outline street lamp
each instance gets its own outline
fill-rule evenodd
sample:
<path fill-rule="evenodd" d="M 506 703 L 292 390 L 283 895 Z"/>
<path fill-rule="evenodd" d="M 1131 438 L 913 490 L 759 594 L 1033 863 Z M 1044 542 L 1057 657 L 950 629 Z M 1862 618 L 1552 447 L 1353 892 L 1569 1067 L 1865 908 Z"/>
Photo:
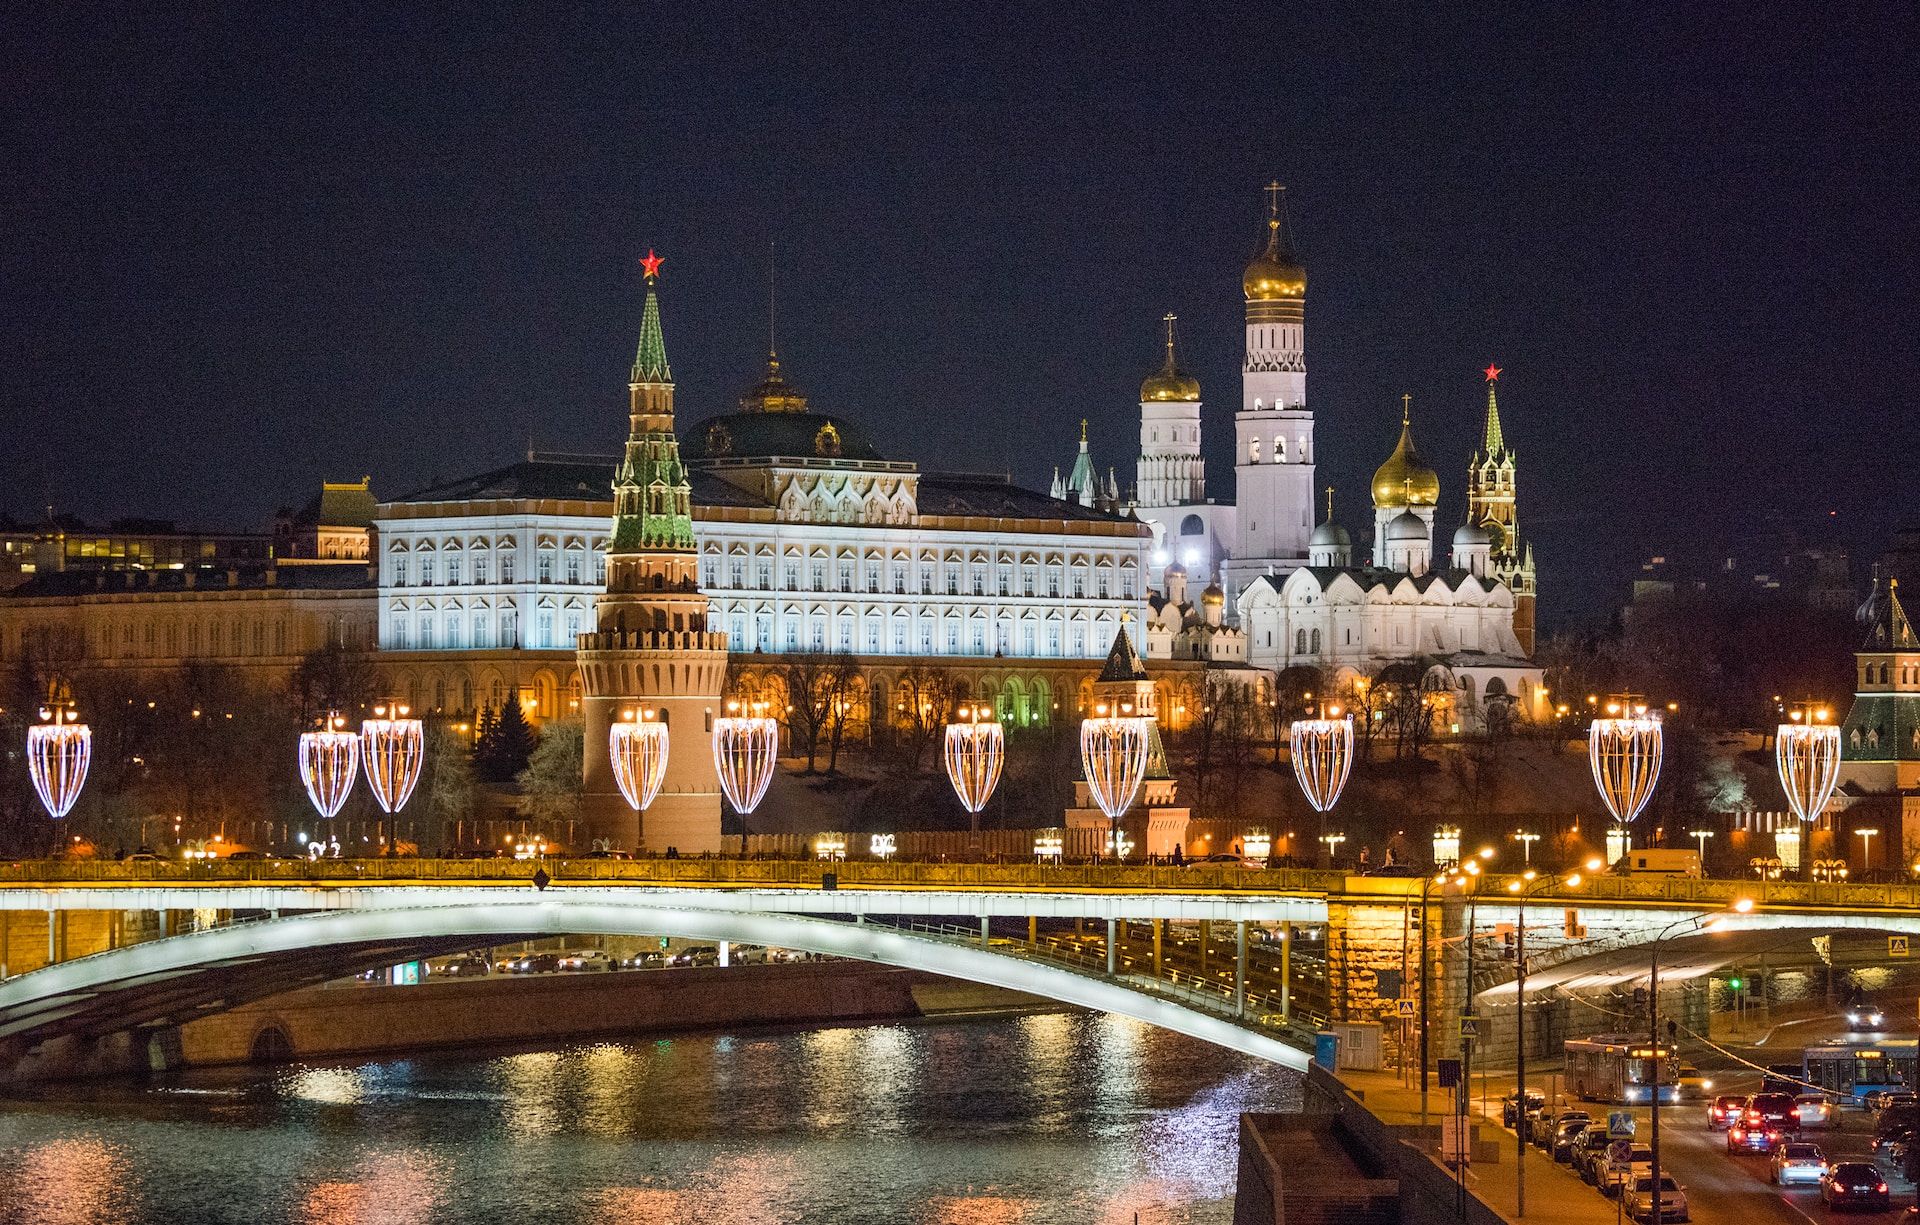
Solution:
<path fill-rule="evenodd" d="M 1109 843 L 1117 852 L 1120 845 L 1120 819 L 1136 800 L 1145 776 L 1151 733 L 1151 719 L 1133 715 L 1131 703 L 1122 703 L 1115 713 L 1103 702 L 1096 709 L 1096 715 L 1081 721 L 1081 758 L 1090 793 L 1110 824 Z"/>
<path fill-rule="evenodd" d="M 1863 828 L 1854 830 L 1855 835 L 1863 838 L 1863 874 L 1872 872 L 1871 851 L 1871 839 L 1881 832 L 1876 828 Z"/>
<path fill-rule="evenodd" d="M 1689 925 L 1698 925 L 1703 931 L 1714 931 L 1723 926 L 1729 914 L 1723 913 L 1707 916 L 1691 916 L 1674 922 L 1659 931 L 1650 942 L 1650 974 L 1648 996 L 1651 1078 L 1650 1092 L 1651 1208 L 1650 1225 L 1660 1225 L 1663 1205 L 1660 1190 L 1660 1082 L 1663 1060 L 1658 1021 L 1658 983 L 1660 942 L 1674 929 Z M 1728 908 L 1731 913 L 1744 914 L 1751 912 L 1753 904 L 1750 899 L 1738 898 Z"/>
<path fill-rule="evenodd" d="M 1541 838 L 1541 834 L 1522 830 L 1513 835 L 1514 839 L 1521 842 L 1523 846 L 1523 865 L 1530 868 L 1531 846 Z"/>
<path fill-rule="evenodd" d="M 423 722 L 411 717 L 408 706 L 396 701 L 376 705 L 373 718 L 362 720 L 360 733 L 362 757 L 368 784 L 384 814 L 390 817 L 400 811 L 408 801 L 420 777 L 424 756 Z M 386 828 L 385 852 L 391 854 L 393 845 L 391 822 L 381 822 Z"/>
<path fill-rule="evenodd" d="M 1541 876 L 1528 867 L 1520 879 L 1507 882 L 1507 891 L 1516 898 L 1515 964 L 1516 968 L 1516 1130 L 1517 1152 L 1516 1177 L 1516 1217 L 1525 1215 L 1524 1173 L 1527 1144 L 1526 1129 L 1526 1073 L 1525 1015 L 1526 965 L 1526 903 L 1531 894 L 1556 886 L 1579 888 L 1583 878 L 1579 872 Z"/>
<path fill-rule="evenodd" d="M 753 703 L 749 714 L 741 714 L 742 703 L 730 700 L 726 705 L 729 715 L 714 720 L 713 755 L 718 779 L 725 797 L 742 819 L 742 856 L 747 854 L 747 818 L 763 798 L 773 776 L 778 747 L 778 725 L 776 720 L 763 714 L 765 703 Z"/>
<path fill-rule="evenodd" d="M 359 734 L 344 729 L 346 720 L 336 712 L 328 712 L 319 730 L 304 732 L 299 736 L 297 758 L 299 772 L 308 797 L 323 818 L 333 818 L 346 801 L 357 775 L 361 742 Z"/>
<path fill-rule="evenodd" d="M 1699 841 L 1702 876 L 1706 875 L 1705 867 L 1707 859 L 1707 841 L 1716 835 L 1714 831 L 1702 829 L 1689 830 L 1689 835 Z"/>
<path fill-rule="evenodd" d="M 669 725 L 656 719 L 654 710 L 643 708 L 637 711 L 624 710 L 621 719 L 609 725 L 609 754 L 616 783 L 624 799 L 635 812 L 643 812 L 653 802 L 662 786 L 670 749 Z"/>
<path fill-rule="evenodd" d="M 1618 860 L 1631 845 L 1626 830 L 1650 800 L 1658 781 L 1663 751 L 1662 726 L 1658 718 L 1648 715 L 1646 704 L 1635 702 L 1629 695 L 1610 700 L 1606 707 L 1607 717 L 1593 719 L 1589 730 L 1589 761 L 1597 791 L 1616 822 L 1619 855 L 1614 854 L 1616 837 L 1608 835 L 1610 859 Z"/>
<path fill-rule="evenodd" d="M 1346 841 L 1347 837 L 1342 833 L 1332 833 L 1319 836 L 1318 841 L 1327 845 L 1330 867 L 1337 857 L 1337 847 Z"/>
<path fill-rule="evenodd" d="M 41 723 L 28 729 L 26 746 L 28 770 L 37 795 L 51 817 L 56 820 L 64 818 L 77 800 L 86 780 L 91 757 L 91 733 L 88 725 L 78 721 L 77 711 L 71 703 L 52 703 L 40 709 Z"/>
<path fill-rule="evenodd" d="M 979 850 L 979 814 L 993 794 L 1001 775 L 1004 752 L 1004 737 L 1001 725 L 991 718 L 992 708 L 985 705 L 962 704 L 958 712 L 959 718 L 945 728 L 944 763 L 950 782 L 970 817 L 970 850 Z"/>
<path fill-rule="evenodd" d="M 1433 858 L 1435 868 L 1445 868 L 1458 862 L 1459 858 L 1461 830 L 1456 826 L 1437 826 L 1432 838 Z"/>
<path fill-rule="evenodd" d="M 1791 711 L 1788 722 L 1778 725 L 1776 732 L 1776 768 L 1790 807 L 1803 826 L 1808 827 L 1820 818 L 1836 786 L 1842 750 L 1840 729 L 1828 722 L 1828 710 L 1807 702 Z M 1792 858 L 1799 860 L 1797 844 Z M 1783 845 L 1781 859 L 1788 859 Z"/>

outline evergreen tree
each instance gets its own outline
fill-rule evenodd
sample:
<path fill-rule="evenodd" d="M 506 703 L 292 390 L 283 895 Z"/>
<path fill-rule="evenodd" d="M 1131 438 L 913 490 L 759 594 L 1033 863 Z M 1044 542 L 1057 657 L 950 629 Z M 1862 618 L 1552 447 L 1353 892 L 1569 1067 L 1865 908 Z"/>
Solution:
<path fill-rule="evenodd" d="M 497 718 L 495 709 L 491 704 L 481 709 L 475 721 L 473 745 L 471 755 L 472 772 L 477 778 L 486 779 L 492 774 L 490 764 L 495 754 Z"/>
<path fill-rule="evenodd" d="M 499 785 L 512 784 L 527 767 L 534 748 L 535 735 L 517 701 L 509 700 L 503 703 L 476 752 L 476 770 L 484 781 Z"/>

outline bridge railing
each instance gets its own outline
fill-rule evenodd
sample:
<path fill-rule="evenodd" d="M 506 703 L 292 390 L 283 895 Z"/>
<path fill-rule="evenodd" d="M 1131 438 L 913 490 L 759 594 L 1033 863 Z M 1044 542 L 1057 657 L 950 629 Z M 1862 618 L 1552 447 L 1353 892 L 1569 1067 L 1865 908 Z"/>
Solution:
<path fill-rule="evenodd" d="M 1726 906 L 1739 899 L 1749 899 L 1759 908 L 1804 908 L 1846 910 L 1920 910 L 1920 883 L 1811 882 L 1780 880 L 1764 881 L 1747 878 L 1705 878 L 1601 875 L 1588 877 L 1577 887 L 1537 889 L 1527 896 L 1530 909 L 1558 903 L 1570 907 L 1603 903 L 1671 904 L 1688 909 L 1710 909 Z M 1482 906 L 1507 903 L 1506 882 L 1520 878 L 1488 874 L 1479 894 Z"/>
<path fill-rule="evenodd" d="M 557 884 L 595 883 L 692 887 L 865 888 L 897 889 L 1140 892 L 1229 892 L 1318 895 L 1340 890 L 1344 874 L 1303 869 L 1244 868 L 1237 865 L 1207 864 L 1187 867 L 1101 864 L 993 864 L 697 858 L 671 859 L 373 859 L 169 861 L 28 860 L 0 863 L 0 885 L 247 885 L 470 884 L 529 883 L 541 869 Z"/>

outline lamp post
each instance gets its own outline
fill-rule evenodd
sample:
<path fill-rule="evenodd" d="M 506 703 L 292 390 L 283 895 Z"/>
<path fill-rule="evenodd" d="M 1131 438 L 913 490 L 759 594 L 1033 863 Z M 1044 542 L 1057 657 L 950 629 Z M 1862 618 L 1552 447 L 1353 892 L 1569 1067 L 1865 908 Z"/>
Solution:
<path fill-rule="evenodd" d="M 1716 835 L 1712 830 L 1696 829 L 1689 832 L 1691 837 L 1695 838 L 1699 843 L 1702 869 L 1702 875 L 1706 875 L 1705 867 L 1707 860 L 1707 841 Z"/>
<path fill-rule="evenodd" d="M 1871 860 L 1871 839 L 1881 832 L 1876 828 L 1863 828 L 1854 830 L 1855 835 L 1863 839 L 1863 873 L 1871 873 L 1873 866 Z"/>
<path fill-rule="evenodd" d="M 1317 840 L 1327 845 L 1329 860 L 1329 867 L 1333 866 L 1337 858 L 1337 847 L 1346 841 L 1347 837 L 1342 833 L 1331 833 L 1320 836 Z"/>
<path fill-rule="evenodd" d="M 1578 888 L 1583 878 L 1579 872 L 1542 876 L 1527 868 L 1521 879 L 1508 882 L 1507 891 L 1515 896 L 1516 914 L 1515 966 L 1516 972 L 1516 1216 L 1525 1216 L 1524 1175 L 1527 1144 L 1526 1131 L 1526 1084 L 1525 1000 L 1526 978 L 1526 902 L 1533 893 L 1555 886 Z M 1589 862 L 1589 871 L 1594 869 L 1594 861 Z"/>
<path fill-rule="evenodd" d="M 1613 817 L 1620 837 L 1619 848 L 1622 857 L 1630 846 L 1627 829 L 1651 799 L 1658 780 L 1663 754 L 1662 726 L 1658 718 L 1648 714 L 1646 703 L 1636 701 L 1631 695 L 1620 695 L 1606 703 L 1606 717 L 1593 719 L 1589 733 L 1589 762 L 1597 791 Z"/>
<path fill-rule="evenodd" d="M 1805 830 L 1820 818 L 1836 786 L 1842 750 L 1840 728 L 1829 723 L 1827 709 L 1808 701 L 1791 711 L 1788 722 L 1778 725 L 1776 732 L 1776 768 L 1789 805 Z"/>
<path fill-rule="evenodd" d="M 945 728 L 944 763 L 950 782 L 970 817 L 970 851 L 977 853 L 980 847 L 979 814 L 990 799 L 1000 779 L 1004 754 L 1004 737 L 1001 725 L 992 719 L 992 707 L 985 705 L 962 704 L 957 713 L 959 717 Z"/>
<path fill-rule="evenodd" d="M 1133 715 L 1131 703 L 1121 703 L 1117 711 L 1111 711 L 1106 703 L 1098 704 L 1095 716 L 1083 719 L 1081 731 L 1081 757 L 1090 793 L 1110 824 L 1109 841 L 1117 853 L 1121 843 L 1120 820 L 1139 794 L 1147 766 L 1151 723 L 1150 718 Z"/>
<path fill-rule="evenodd" d="M 1531 846 L 1541 838 L 1541 834 L 1522 830 L 1516 832 L 1512 837 L 1523 844 L 1523 865 L 1530 868 L 1531 856 Z"/>
<path fill-rule="evenodd" d="M 1460 869 L 1465 878 L 1464 883 L 1468 890 L 1468 913 L 1465 937 L 1465 969 L 1462 1011 L 1463 1016 L 1473 1015 L 1474 936 L 1477 925 L 1477 906 L 1478 890 L 1475 886 L 1483 871 L 1482 864 L 1491 861 L 1494 855 L 1492 848 L 1484 847 L 1463 863 Z M 1461 1039 L 1461 1082 L 1460 1113 L 1464 1114 L 1466 1104 L 1470 1097 L 1472 1052 L 1473 1040 L 1463 1033 Z"/>
<path fill-rule="evenodd" d="M 1660 1075 L 1662 1063 L 1658 1016 L 1658 983 L 1660 942 L 1676 928 L 1693 924 L 1709 931 L 1719 928 L 1727 915 L 1718 914 L 1710 916 L 1693 916 L 1673 922 L 1659 931 L 1650 942 L 1650 976 L 1648 994 L 1650 1053 L 1653 1071 L 1650 1088 L 1651 1211 L 1648 1225 L 1661 1225 L 1663 1202 L 1661 1191 L 1660 1146 Z M 1744 914 L 1752 911 L 1751 899 L 1739 898 L 1728 909 L 1733 913 Z"/>
<path fill-rule="evenodd" d="M 730 700 L 727 704 L 728 715 L 714 720 L 713 753 L 717 777 L 725 797 L 742 819 L 742 857 L 747 854 L 747 818 L 764 796 L 773 775 L 778 749 L 778 725 L 776 720 L 763 714 L 765 703 L 753 703 L 749 713 L 742 714 L 742 703 Z"/>
<path fill-rule="evenodd" d="M 91 753 L 91 733 L 88 725 L 78 720 L 77 711 L 71 702 L 56 702 L 40 708 L 41 723 L 28 729 L 26 747 L 28 769 L 36 794 L 53 820 L 63 819 L 78 799 L 87 777 Z"/>
<path fill-rule="evenodd" d="M 670 750 L 670 733 L 666 723 L 656 720 L 653 709 L 623 710 L 621 719 L 609 725 L 609 754 L 616 783 L 624 799 L 636 813 L 643 813 L 656 797 L 662 785 Z"/>

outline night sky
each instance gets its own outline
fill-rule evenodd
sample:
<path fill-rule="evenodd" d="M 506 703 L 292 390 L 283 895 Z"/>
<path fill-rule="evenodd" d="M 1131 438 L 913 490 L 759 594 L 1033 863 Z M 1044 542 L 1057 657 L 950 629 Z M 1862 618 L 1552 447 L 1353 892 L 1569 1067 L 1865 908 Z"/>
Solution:
<path fill-rule="evenodd" d="M 1211 493 L 1231 498 L 1231 414 L 1239 399 L 1240 271 L 1263 237 L 1262 183 L 1287 183 L 1298 252 L 1310 271 L 1306 345 L 1322 477 L 1351 529 L 1369 522 L 1364 483 L 1395 441 L 1400 392 L 1413 393 L 1416 439 L 1445 482 L 1441 524 L 1459 522 L 1465 464 L 1485 411 L 1482 366 L 1500 363 L 1503 419 L 1521 460 L 1521 528 L 1537 542 L 1545 621 L 1616 603 L 1627 567 L 1646 553 L 1740 545 L 1770 523 L 1828 531 L 1862 558 L 1912 511 L 1916 415 L 1916 9 L 1643 5 L 1639 14 L 1507 5 L 1482 17 L 1308 16 L 1278 5 L 1037 26 L 1021 7 L 755 8 L 553 7 L 539 20 L 403 5 L 178 20 L 50 5 L 10 19 L 0 145 L 0 353 L 0 511 L 255 527 L 332 479 L 370 474 L 383 495 L 511 461 L 527 447 L 608 454 L 619 444 L 642 290 L 634 260 L 651 246 L 666 257 L 662 304 L 682 423 L 730 408 L 765 360 L 768 242 L 777 247 L 780 351 L 815 407 L 861 421 L 884 453 L 937 469 L 1004 470 L 1042 489 L 1090 417 L 1097 460 L 1131 482 L 1139 379 L 1157 364 L 1159 316 L 1179 312 L 1184 363 L 1205 388 Z"/>

